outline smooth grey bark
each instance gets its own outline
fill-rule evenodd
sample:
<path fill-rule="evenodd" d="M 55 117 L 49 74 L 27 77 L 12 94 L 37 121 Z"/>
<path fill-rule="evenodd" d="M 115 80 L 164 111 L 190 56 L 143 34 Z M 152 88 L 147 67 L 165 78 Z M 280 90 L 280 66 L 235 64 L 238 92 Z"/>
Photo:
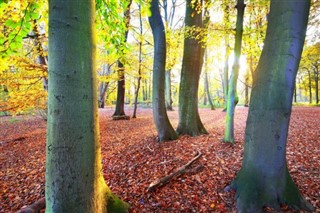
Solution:
<path fill-rule="evenodd" d="M 78 1 L 49 0 L 49 66 L 48 111 L 46 157 L 46 181 L 45 186 L 46 212 L 127 212 L 127 205 L 113 195 L 103 179 L 99 138 L 97 103 L 97 95 L 95 62 L 94 27 L 95 2 L 90 0 Z"/>
<path fill-rule="evenodd" d="M 238 102 L 237 89 L 237 82 L 239 73 L 240 65 L 239 60 L 240 62 L 241 49 L 242 41 L 243 27 L 243 23 L 244 13 L 245 7 L 244 0 L 238 0 L 236 6 L 237 10 L 236 33 L 235 38 L 234 57 L 234 61 L 230 78 L 228 88 L 227 109 L 226 118 L 226 122 L 224 136 L 223 141 L 226 142 L 234 143 L 234 116 L 236 103 Z"/>
<path fill-rule="evenodd" d="M 165 73 L 165 95 L 166 109 L 169 111 L 173 111 L 172 103 L 173 103 L 172 99 L 171 86 L 171 70 L 167 70 Z"/>
<path fill-rule="evenodd" d="M 202 134 L 208 134 L 202 123 L 198 111 L 198 92 L 199 82 L 203 60 L 204 49 L 201 44 L 200 41 L 192 37 L 185 36 L 184 41 L 184 48 L 181 75 L 179 94 L 179 121 L 177 129 L 177 133 L 181 135 L 187 135 L 196 136 Z M 186 10 L 185 23 L 186 27 L 196 27 L 203 28 L 202 18 L 202 14 L 195 11 L 195 8 L 198 6 L 202 7 L 202 0 L 193 3 L 199 5 L 191 5 L 193 4 L 191 0 L 187 0 L 186 5 Z"/>
<path fill-rule="evenodd" d="M 286 148 L 290 116 L 291 112 L 294 85 L 305 37 L 310 1 L 287 1 L 271 0 L 271 5 L 266 37 L 261 57 L 256 71 L 254 75 L 253 85 L 248 118 L 246 124 L 244 157 L 241 170 L 231 185 L 236 191 L 236 200 L 238 212 L 242 213 L 247 212 L 262 212 L 262 207 L 267 206 L 272 207 L 279 211 L 280 204 L 286 204 L 296 209 L 313 210 L 312 206 L 304 200 L 289 174 L 286 161 Z"/>
<path fill-rule="evenodd" d="M 167 115 L 165 104 L 165 96 L 164 92 L 165 82 L 165 76 L 166 54 L 166 40 L 164 28 L 159 9 L 159 4 L 158 0 L 152 0 L 150 9 L 152 14 L 149 18 L 149 22 L 152 30 L 154 43 L 154 50 L 153 73 L 153 79 L 152 86 L 153 84 L 152 95 L 153 117 L 155 125 L 157 130 L 159 143 L 160 142 L 178 139 L 178 137 L 176 133 L 171 125 Z"/>

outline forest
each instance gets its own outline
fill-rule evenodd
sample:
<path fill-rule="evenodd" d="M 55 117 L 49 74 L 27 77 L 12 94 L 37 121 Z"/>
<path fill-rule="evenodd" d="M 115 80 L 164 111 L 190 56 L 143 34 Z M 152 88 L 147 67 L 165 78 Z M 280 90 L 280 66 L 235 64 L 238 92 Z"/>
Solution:
<path fill-rule="evenodd" d="M 0 0 L 0 7 L 0 198 L 0 212 L 242 212 L 320 212 L 320 124 L 319 83 L 320 61 L 320 1 L 316 0 L 149 0 L 90 0 L 79 1 L 45 0 Z"/>

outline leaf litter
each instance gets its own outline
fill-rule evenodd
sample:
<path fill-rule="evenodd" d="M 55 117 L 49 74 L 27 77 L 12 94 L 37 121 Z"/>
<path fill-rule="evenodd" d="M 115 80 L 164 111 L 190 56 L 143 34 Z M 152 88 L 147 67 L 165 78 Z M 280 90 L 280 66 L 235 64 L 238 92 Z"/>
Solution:
<path fill-rule="evenodd" d="M 100 137 L 103 160 L 103 174 L 110 189 L 122 199 L 131 204 L 130 212 L 236 212 L 234 200 L 234 192 L 224 192 L 224 188 L 231 182 L 240 168 L 243 155 L 244 135 L 245 125 L 248 109 L 241 107 L 237 107 L 235 117 L 235 146 L 221 142 L 224 133 L 225 115 L 221 110 L 200 109 L 200 116 L 209 134 L 195 137 L 181 136 L 177 140 L 158 144 L 152 117 L 152 110 L 144 108 L 138 109 L 137 119 L 112 121 L 113 108 L 100 109 Z M 14 212 L 37 201 L 44 196 L 46 123 L 36 116 L 19 116 L 14 119 L 2 116 L 0 124 L 0 212 Z M 320 213 L 320 107 L 294 107 L 291 118 L 287 150 L 287 159 L 290 172 L 301 193 Z M 197 151 L 201 152 L 202 156 L 192 164 L 186 173 L 170 181 L 162 187 L 156 189 L 152 192 L 146 192 L 150 183 L 171 173 L 191 160 Z M 177 110 L 168 113 L 172 124 L 176 128 L 178 121 L 178 114 Z M 293 212 L 290 208 L 283 206 L 282 212 Z M 131 115 L 133 110 L 127 107 L 126 111 L 127 115 Z"/>

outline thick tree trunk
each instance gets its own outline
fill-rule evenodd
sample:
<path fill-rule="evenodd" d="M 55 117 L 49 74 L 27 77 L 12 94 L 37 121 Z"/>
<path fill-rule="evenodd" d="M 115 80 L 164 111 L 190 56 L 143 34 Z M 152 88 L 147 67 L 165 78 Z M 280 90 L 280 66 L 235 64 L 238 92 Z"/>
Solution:
<path fill-rule="evenodd" d="M 165 82 L 165 76 L 166 54 L 166 43 L 164 27 L 161 17 L 159 9 L 159 4 L 158 0 L 151 0 L 151 10 L 152 14 L 149 18 L 149 22 L 152 30 L 154 41 L 154 49 L 153 80 L 152 84 L 153 84 L 152 96 L 153 116 L 154 121 L 157 131 L 160 142 L 177 139 L 178 137 L 176 133 L 171 125 L 167 115 L 165 104 L 165 96 L 164 92 Z"/>
<path fill-rule="evenodd" d="M 113 195 L 103 179 L 100 149 L 97 104 L 97 92 L 95 72 L 94 27 L 95 1 L 80 1 L 49 0 L 49 80 L 48 119 L 46 153 L 46 183 L 45 187 L 46 207 L 46 212 L 127 212 L 127 205 Z"/>
<path fill-rule="evenodd" d="M 244 157 L 241 169 L 231 186 L 236 190 L 236 198 L 237 208 L 240 213 L 245 212 L 262 212 L 263 206 L 268 206 L 279 209 L 280 204 L 287 204 L 297 209 L 301 209 L 312 210 L 312 207 L 303 199 L 289 174 L 286 161 L 286 147 L 292 103 L 292 99 L 295 80 L 303 46 L 305 35 L 310 1 L 285 1 L 271 0 L 271 6 L 267 34 L 262 53 L 254 78 L 253 86 L 248 119 L 246 124 Z"/>
<path fill-rule="evenodd" d="M 203 56 L 204 50 L 201 45 L 200 41 L 194 38 L 185 37 L 184 42 L 184 49 L 182 66 L 181 75 L 179 94 L 179 121 L 177 129 L 178 134 L 182 135 L 187 134 L 187 135 L 196 136 L 202 134 L 206 134 L 207 132 L 202 123 L 198 111 L 198 89 L 201 70 L 203 62 Z M 189 27 L 202 27 L 202 14 L 195 11 L 196 6 L 192 6 L 192 1 L 188 0 L 186 4 L 186 10 L 185 25 Z M 194 4 L 201 4 L 197 6 L 202 6 L 202 1 L 198 1 Z"/>
<path fill-rule="evenodd" d="M 238 101 L 237 92 L 237 83 L 239 72 L 240 66 L 239 61 L 241 53 L 241 49 L 243 29 L 243 23 L 244 11 L 245 7 L 244 0 L 238 0 L 236 7 L 238 12 L 237 11 L 236 33 L 235 39 L 234 58 L 234 63 L 232 68 L 232 72 L 230 78 L 228 89 L 227 110 L 226 119 L 226 123 L 224 137 L 223 141 L 226 142 L 234 143 L 234 118 L 235 106 Z"/>

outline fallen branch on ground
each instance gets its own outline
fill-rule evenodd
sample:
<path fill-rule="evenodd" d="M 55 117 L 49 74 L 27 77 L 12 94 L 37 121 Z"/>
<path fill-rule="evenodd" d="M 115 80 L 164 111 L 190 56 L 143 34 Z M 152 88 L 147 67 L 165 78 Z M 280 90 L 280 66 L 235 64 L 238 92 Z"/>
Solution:
<path fill-rule="evenodd" d="M 37 201 L 31 205 L 18 211 L 17 213 L 36 213 L 40 212 L 43 209 L 45 209 L 45 198 L 41 198 L 41 199 Z"/>
<path fill-rule="evenodd" d="M 181 176 L 181 175 L 185 173 L 187 168 L 194 162 L 201 157 L 202 153 L 199 151 L 198 150 L 196 156 L 192 159 L 186 164 L 179 168 L 174 172 L 169 175 L 166 176 L 160 179 L 158 179 L 150 184 L 147 190 L 149 192 L 154 190 L 154 189 L 162 186 L 169 182 L 172 178 Z"/>
<path fill-rule="evenodd" d="M 3 141 L 0 142 L 0 145 L 4 145 L 2 144 L 13 142 L 22 141 L 26 139 L 26 138 L 22 136 L 17 138 L 11 139 L 10 139 Z"/>

